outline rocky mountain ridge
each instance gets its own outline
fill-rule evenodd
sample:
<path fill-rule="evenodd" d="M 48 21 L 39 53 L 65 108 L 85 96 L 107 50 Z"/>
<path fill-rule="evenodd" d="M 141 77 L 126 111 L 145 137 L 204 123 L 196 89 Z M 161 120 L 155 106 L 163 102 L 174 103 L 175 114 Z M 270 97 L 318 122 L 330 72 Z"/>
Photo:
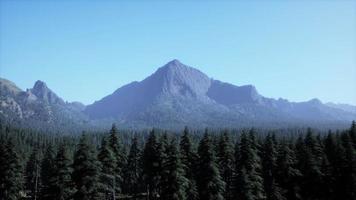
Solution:
<path fill-rule="evenodd" d="M 352 120 L 356 120 L 356 114 L 349 105 L 323 104 L 319 99 L 314 99 L 304 102 L 290 102 L 284 99 L 274 99 L 265 97 L 259 93 L 253 85 L 238 86 L 210 78 L 202 72 L 192 67 L 183 64 L 177 60 L 172 60 L 142 81 L 136 81 L 123 86 L 104 98 L 86 106 L 78 102 L 66 102 L 56 94 L 42 81 L 37 81 L 32 88 L 23 91 L 10 81 L 0 78 L 0 119 L 11 123 L 16 122 L 27 125 L 45 126 L 49 125 L 57 127 L 70 125 L 76 127 L 98 127 L 115 122 L 122 126 L 129 128 L 148 128 L 152 127 L 169 128 L 182 127 L 186 125 L 198 128 L 209 127 L 274 126 L 279 127 L 300 124 L 305 125 L 343 123 L 347 124 Z"/>

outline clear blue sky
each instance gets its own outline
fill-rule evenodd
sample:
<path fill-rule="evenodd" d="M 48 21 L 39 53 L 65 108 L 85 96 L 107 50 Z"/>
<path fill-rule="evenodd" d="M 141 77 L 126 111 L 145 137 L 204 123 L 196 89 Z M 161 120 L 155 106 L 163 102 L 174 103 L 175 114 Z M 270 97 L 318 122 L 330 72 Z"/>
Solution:
<path fill-rule="evenodd" d="M 88 104 L 109 94 L 121 86 L 135 80 L 141 80 L 169 61 L 175 58 L 188 65 L 198 68 L 210 77 L 238 85 L 253 84 L 262 95 L 275 98 L 282 97 L 294 101 L 304 101 L 315 97 L 325 102 L 329 101 L 356 104 L 356 1 L 226 1 L 198 1 L 194 3 L 187 1 L 88 1 L 8 1 L 0 0 L 0 76 L 12 80 L 22 89 L 31 88 L 37 79 L 45 81 L 49 87 L 66 100 L 71 101 L 79 101 Z"/>

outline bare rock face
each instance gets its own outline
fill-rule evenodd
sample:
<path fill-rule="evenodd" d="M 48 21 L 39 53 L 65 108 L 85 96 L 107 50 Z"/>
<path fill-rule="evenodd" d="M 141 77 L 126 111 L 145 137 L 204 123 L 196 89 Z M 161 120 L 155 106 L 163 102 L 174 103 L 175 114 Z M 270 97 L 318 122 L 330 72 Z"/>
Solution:
<path fill-rule="evenodd" d="M 30 90 L 32 94 L 33 94 L 38 98 L 43 101 L 50 104 L 58 104 L 63 105 L 66 103 L 53 92 L 47 87 L 46 83 L 42 82 L 43 81 L 37 80 L 33 88 Z"/>
<path fill-rule="evenodd" d="M 162 83 L 162 92 L 167 93 L 171 95 L 185 96 L 189 97 L 204 98 L 206 93 L 211 85 L 211 79 L 204 74 L 198 70 L 180 63 L 178 60 L 173 60 L 157 70 L 153 76 L 153 78 L 162 80 L 161 85 Z"/>
<path fill-rule="evenodd" d="M 213 126 L 217 127 L 235 126 L 239 124 L 266 124 L 294 122 L 293 121 L 307 123 L 311 120 L 350 120 L 356 118 L 355 115 L 348 113 L 340 114 L 344 112 L 326 106 L 316 99 L 306 102 L 296 103 L 281 99 L 277 100 L 265 97 L 259 94 L 253 85 L 238 86 L 212 79 L 200 71 L 184 64 L 177 60 L 172 60 L 160 68 L 154 73 L 145 79 L 139 82 L 133 82 L 118 89 L 114 93 L 103 98 L 86 107 L 84 112 L 93 120 L 102 120 L 109 119 L 118 121 L 128 125 L 149 127 L 156 126 L 160 127 L 181 126 L 187 125 L 198 126 Z"/>
<path fill-rule="evenodd" d="M 324 104 L 318 99 L 302 102 L 291 102 L 285 99 L 274 99 L 265 97 L 259 93 L 253 85 L 247 85 L 239 86 L 213 79 L 196 69 L 186 65 L 177 60 L 173 60 L 159 68 L 151 75 L 139 82 L 135 81 L 119 88 L 111 94 L 87 106 L 77 102 L 66 102 L 57 95 L 42 81 L 37 81 L 31 89 L 23 91 L 10 81 L 0 78 L 0 121 L 4 120 L 12 122 L 19 121 L 27 126 L 48 127 L 62 127 L 72 126 L 79 127 L 108 126 L 115 121 L 119 126 L 138 128 L 149 128 L 153 127 L 168 128 L 181 128 L 187 125 L 195 128 L 214 127 L 243 127 L 250 126 L 277 127 L 295 125 L 311 126 L 316 123 L 330 124 L 341 123 L 349 125 L 350 121 L 356 119 L 355 107 L 347 105 Z"/>
<path fill-rule="evenodd" d="M 39 81 L 36 82 L 33 88 L 23 91 L 13 83 L 5 79 L 0 79 L 0 121 L 4 121 L 8 123 L 15 123 L 21 126 L 37 128 L 43 128 L 47 129 L 50 127 L 63 126 L 63 124 L 76 124 L 76 122 L 87 119 L 82 112 L 84 105 L 77 103 L 66 103 L 51 90 L 47 87 L 46 83 Z"/>

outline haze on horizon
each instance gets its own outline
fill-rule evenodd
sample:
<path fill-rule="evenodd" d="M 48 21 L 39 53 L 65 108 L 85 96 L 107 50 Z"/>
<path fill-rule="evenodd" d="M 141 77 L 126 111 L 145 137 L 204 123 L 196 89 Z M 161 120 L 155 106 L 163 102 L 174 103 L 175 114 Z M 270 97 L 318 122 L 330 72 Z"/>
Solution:
<path fill-rule="evenodd" d="M 143 79 L 171 60 L 178 59 L 183 63 L 198 69 L 212 78 L 238 85 L 254 84 L 261 95 L 276 98 L 282 97 L 292 101 L 305 101 L 316 97 L 325 102 L 356 104 L 356 1 L 318 1 L 310 2 L 276 1 L 204 2 L 180 2 L 176 1 L 162 2 L 157 1 L 151 2 L 77 1 L 51 2 L 39 1 L 0 1 L 0 76 L 14 82 L 23 89 L 32 87 L 36 80 L 44 80 L 50 88 L 67 101 L 78 101 L 89 104 L 111 93 L 118 88 L 133 81 Z"/>

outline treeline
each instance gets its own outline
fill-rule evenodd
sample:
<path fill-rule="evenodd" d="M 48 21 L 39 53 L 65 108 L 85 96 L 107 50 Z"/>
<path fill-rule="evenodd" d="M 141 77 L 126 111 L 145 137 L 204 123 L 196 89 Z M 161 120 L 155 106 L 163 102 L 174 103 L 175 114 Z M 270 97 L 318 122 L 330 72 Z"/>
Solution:
<path fill-rule="evenodd" d="M 272 132 L 265 135 L 253 129 L 242 131 L 237 135 L 228 130 L 214 132 L 207 130 L 202 134 L 191 133 L 187 128 L 180 134 L 168 134 L 154 129 L 148 133 L 122 134 L 113 126 L 108 134 L 84 134 L 80 137 L 72 136 L 57 136 L 35 133 L 28 130 L 20 130 L 9 127 L 0 127 L 0 199 L 9 200 L 27 199 L 36 200 L 104 200 L 132 199 L 169 200 L 302 200 L 356 199 L 356 123 L 353 122 L 350 129 L 339 132 L 320 133 L 309 129 L 305 131 L 291 130 L 294 134 L 276 135 Z M 295 133 L 301 133 L 294 138 Z M 127 142 L 129 136 L 131 141 Z"/>

